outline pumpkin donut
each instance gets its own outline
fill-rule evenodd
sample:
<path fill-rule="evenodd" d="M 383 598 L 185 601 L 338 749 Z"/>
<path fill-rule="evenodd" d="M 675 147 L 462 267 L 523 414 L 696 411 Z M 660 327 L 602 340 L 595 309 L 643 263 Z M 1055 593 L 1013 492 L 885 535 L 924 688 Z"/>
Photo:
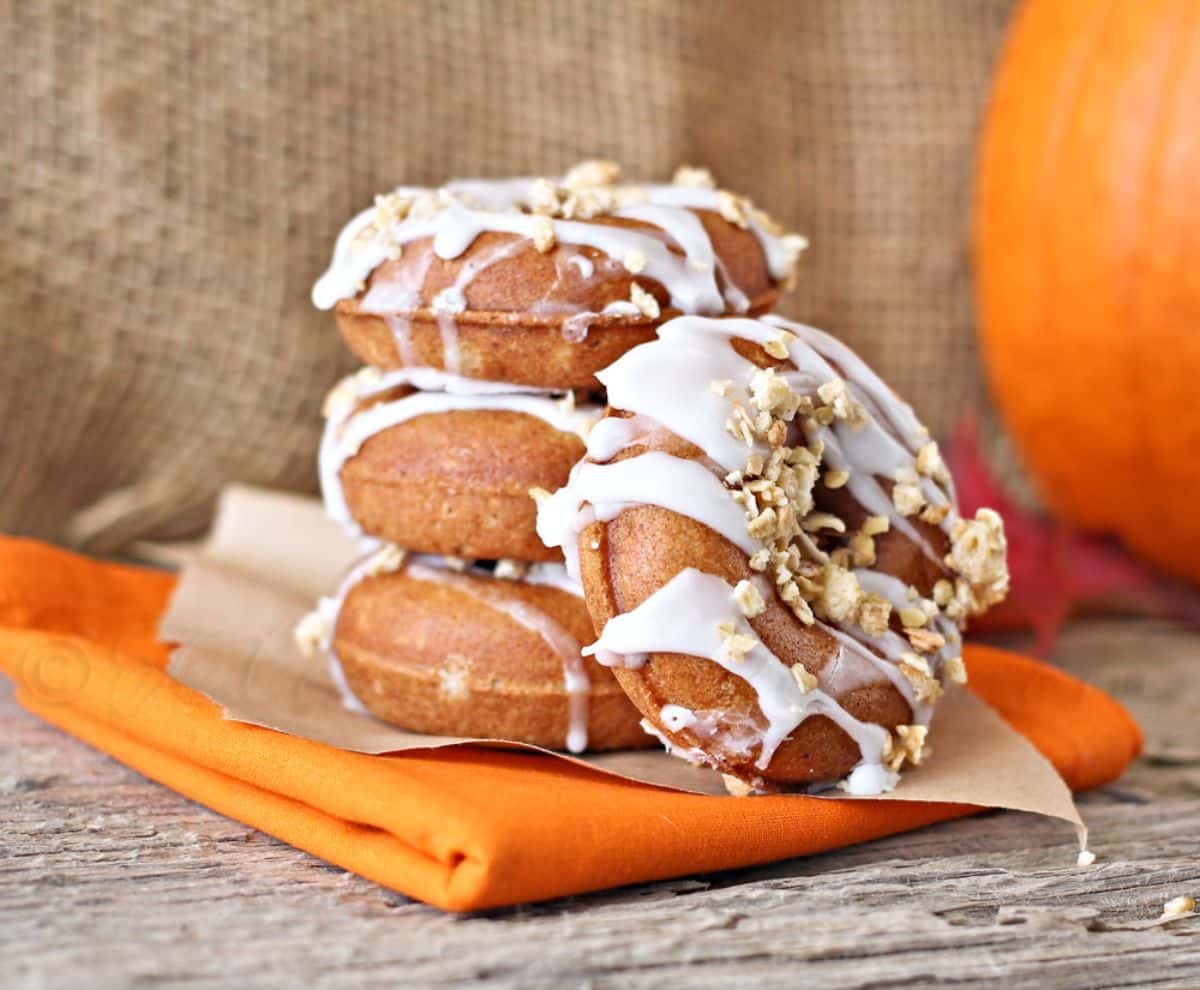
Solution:
<path fill-rule="evenodd" d="M 595 373 L 635 345 L 653 339 L 655 327 L 675 313 L 761 313 L 771 309 L 791 275 L 804 239 L 786 235 L 749 201 L 716 187 L 706 171 L 682 168 L 671 185 L 622 185 L 613 162 L 584 162 L 561 178 L 455 182 L 436 190 L 400 187 L 352 220 L 338 238 L 330 268 L 313 287 L 313 302 L 320 308 L 333 308 L 348 346 L 367 364 L 382 368 L 424 365 L 472 378 L 565 389 L 596 387 Z"/>
<path fill-rule="evenodd" d="M 561 560 L 558 550 L 546 547 L 536 535 L 536 507 L 528 493 L 531 487 L 557 487 L 565 483 L 572 467 L 584 454 L 583 436 L 602 413 L 602 407 L 576 403 L 574 394 L 520 393 L 515 386 L 467 379 L 427 369 L 399 369 L 387 373 L 368 367 L 340 382 L 325 401 L 327 423 L 319 458 L 321 485 L 328 514 L 357 536 L 391 542 L 419 552 L 479 559 L 513 558 L 525 561 Z"/>
<path fill-rule="evenodd" d="M 577 586 L 567 580 L 561 563 L 495 569 L 496 573 L 455 560 L 406 554 L 394 546 L 383 546 L 350 571 L 336 597 L 326 599 L 296 627 L 297 640 L 307 653 L 324 650 L 347 705 L 408 730 L 430 734 L 516 741 L 575 752 L 636 747 L 654 743 L 638 723 L 640 717 L 608 669 L 581 655 L 580 644 L 592 638 L 591 622 Z"/>
<path fill-rule="evenodd" d="M 657 340 L 632 350 L 598 376 L 609 392 L 610 412 L 589 434 L 587 458 L 556 495 L 539 495 L 538 530 L 548 544 L 565 548 L 570 573 L 580 576 L 600 639 L 588 650 L 608 666 L 668 749 L 723 772 L 734 789 L 767 791 L 844 780 L 845 789 L 862 795 L 891 789 L 904 762 L 920 763 L 932 708 L 946 681 L 964 681 L 959 639 L 962 621 L 1004 596 L 1008 583 L 1002 523 L 989 509 L 965 521 L 957 513 L 952 482 L 934 444 L 911 410 L 847 347 L 819 331 L 771 317 L 760 320 L 683 317 L 659 327 Z"/>

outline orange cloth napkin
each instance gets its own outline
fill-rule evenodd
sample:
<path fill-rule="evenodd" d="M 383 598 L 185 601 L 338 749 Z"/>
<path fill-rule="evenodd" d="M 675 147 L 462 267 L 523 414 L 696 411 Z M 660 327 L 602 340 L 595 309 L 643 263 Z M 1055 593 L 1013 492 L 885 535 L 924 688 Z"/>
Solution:
<path fill-rule="evenodd" d="M 90 560 L 31 541 L 0 538 L 0 668 L 16 681 L 18 701 L 28 710 L 198 802 L 386 886 L 447 909 L 468 910 L 525 902 L 657 878 L 737 867 L 844 846 L 973 812 L 971 806 L 777 796 L 742 800 L 691 795 L 626 781 L 549 756 L 467 747 L 381 756 L 357 754 L 222 718 L 216 705 L 165 675 L 169 649 L 155 639 L 157 624 L 175 583 L 169 574 Z M 1002 650 L 970 647 L 971 687 L 1044 752 L 1076 791 L 1115 780 L 1140 749 L 1140 734 L 1131 717 L 1110 697 L 1052 668 Z"/>

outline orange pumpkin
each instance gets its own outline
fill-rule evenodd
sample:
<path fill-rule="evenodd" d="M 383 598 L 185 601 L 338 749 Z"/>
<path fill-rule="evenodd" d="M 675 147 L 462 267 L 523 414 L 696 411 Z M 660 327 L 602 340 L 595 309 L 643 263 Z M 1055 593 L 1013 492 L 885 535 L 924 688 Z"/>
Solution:
<path fill-rule="evenodd" d="M 998 406 L 1047 503 L 1061 519 L 1086 529 L 1117 534 L 1135 553 L 1175 574 L 1200 582 L 1200 3 L 1195 0 L 1026 0 L 1015 18 L 996 81 L 981 148 L 977 190 L 976 257 L 979 312 L 986 365 Z"/>

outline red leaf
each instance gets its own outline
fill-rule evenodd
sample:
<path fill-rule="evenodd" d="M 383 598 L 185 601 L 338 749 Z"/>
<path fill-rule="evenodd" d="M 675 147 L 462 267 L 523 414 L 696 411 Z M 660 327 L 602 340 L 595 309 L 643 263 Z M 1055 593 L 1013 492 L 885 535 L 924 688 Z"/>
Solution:
<path fill-rule="evenodd" d="M 962 515 L 971 516 L 979 506 L 990 506 L 1004 518 L 1008 542 L 1011 589 L 1008 599 L 971 624 L 973 629 L 994 630 L 1031 629 L 1036 635 L 1035 652 L 1048 655 L 1065 619 L 1082 611 L 1135 612 L 1174 619 L 1200 627 L 1200 592 L 1165 577 L 1131 557 L 1122 547 L 1108 539 L 1080 533 L 1061 523 L 1026 510 L 1007 495 L 981 455 L 977 415 L 969 413 L 961 421 L 946 456 L 955 479 Z"/>

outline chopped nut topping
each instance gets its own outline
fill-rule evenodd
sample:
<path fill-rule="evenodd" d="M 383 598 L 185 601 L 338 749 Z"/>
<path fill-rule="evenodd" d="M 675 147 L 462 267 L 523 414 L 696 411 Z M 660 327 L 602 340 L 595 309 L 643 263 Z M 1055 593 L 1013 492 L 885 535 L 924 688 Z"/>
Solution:
<path fill-rule="evenodd" d="M 945 579 L 940 579 L 935 584 L 933 588 L 933 601 L 940 607 L 944 607 L 954 598 L 954 587 L 952 583 Z"/>
<path fill-rule="evenodd" d="M 533 213 L 549 216 L 554 216 L 560 212 L 560 200 L 558 190 L 553 182 L 545 178 L 538 178 L 531 184 L 528 200 L 528 206 Z"/>
<path fill-rule="evenodd" d="M 541 253 L 547 253 L 553 248 L 556 242 L 556 237 L 553 223 L 547 216 L 537 216 L 536 221 L 533 242 L 537 251 Z"/>
<path fill-rule="evenodd" d="M 942 688 L 939 682 L 933 677 L 931 669 L 927 660 L 916 653 L 906 651 L 900 655 L 899 669 L 912 686 L 917 700 L 932 704 L 942 695 Z"/>
<path fill-rule="evenodd" d="M 834 490 L 844 487 L 848 481 L 850 476 L 848 471 L 842 470 L 831 470 L 825 472 L 822 479 L 824 484 L 827 489 Z"/>
<path fill-rule="evenodd" d="M 630 272 L 636 274 L 642 272 L 646 267 L 647 263 L 647 259 L 644 253 L 640 249 L 632 248 L 625 253 L 623 260 L 624 267 Z"/>
<path fill-rule="evenodd" d="M 735 797 L 747 797 L 754 793 L 754 789 L 749 784 L 737 777 L 727 774 L 722 774 L 722 780 L 728 794 Z"/>
<path fill-rule="evenodd" d="M 764 600 L 758 588 L 750 580 L 741 580 L 734 588 L 734 599 L 743 615 L 752 618 L 762 613 L 766 607 Z"/>
<path fill-rule="evenodd" d="M 921 653 L 933 653 L 945 646 L 945 638 L 941 633 L 924 628 L 908 628 L 904 631 L 912 646 Z"/>
<path fill-rule="evenodd" d="M 608 160 L 585 160 L 570 168 L 563 179 L 563 185 L 569 190 L 577 190 L 611 186 L 618 182 L 621 176 L 621 169 L 618 163 Z"/>
<path fill-rule="evenodd" d="M 710 382 L 710 391 L 714 394 L 721 397 L 728 397 L 731 393 L 733 383 L 729 380 L 714 380 Z"/>
<path fill-rule="evenodd" d="M 406 551 L 392 544 L 387 544 L 377 550 L 374 554 L 365 564 L 362 571 L 365 577 L 374 577 L 399 570 L 403 565 L 407 556 Z"/>
<path fill-rule="evenodd" d="M 787 359 L 789 355 L 788 349 L 790 344 L 796 339 L 794 334 L 786 330 L 780 332 L 778 336 L 762 344 L 762 348 L 769 356 L 781 360 Z"/>
<path fill-rule="evenodd" d="M 920 512 L 925 503 L 924 495 L 918 485 L 905 483 L 898 483 L 893 486 L 892 493 L 892 500 L 895 507 L 900 514 L 907 517 L 913 516 Z"/>
<path fill-rule="evenodd" d="M 864 425 L 869 418 L 864 406 L 852 396 L 845 381 L 841 379 L 834 379 L 820 386 L 817 390 L 818 397 L 831 409 L 832 418 L 846 420 L 852 425 Z"/>
<path fill-rule="evenodd" d="M 883 636 L 888 630 L 892 606 L 884 597 L 872 593 L 864 595 L 859 607 L 857 620 L 861 628 L 870 636 Z"/>
<path fill-rule="evenodd" d="M 444 555 L 443 560 L 447 569 L 460 573 L 464 572 L 470 567 L 472 562 L 468 559 L 451 555 Z"/>
<path fill-rule="evenodd" d="M 749 534 L 753 537 L 763 539 L 775 531 L 777 523 L 777 513 L 773 507 L 768 507 L 750 520 L 748 527 Z"/>
<path fill-rule="evenodd" d="M 743 662 L 747 653 L 757 645 L 757 640 L 752 636 L 736 632 L 736 623 L 732 620 L 727 620 L 717 624 L 718 631 L 721 636 L 724 649 L 727 657 L 737 664 Z"/>
<path fill-rule="evenodd" d="M 829 529 L 839 533 L 847 532 L 844 521 L 831 513 L 823 512 L 812 512 L 805 517 L 802 526 L 806 532 L 816 532 L 822 529 Z"/>
<path fill-rule="evenodd" d="M 738 227 L 746 229 L 749 225 L 743 200 L 729 191 L 721 190 L 716 195 L 718 209 L 721 215 L 725 220 Z"/>
<path fill-rule="evenodd" d="M 856 567 L 870 567 L 874 565 L 877 559 L 876 549 L 874 539 L 860 532 L 851 537 L 848 544 L 851 563 Z"/>
<path fill-rule="evenodd" d="M 898 610 L 898 616 L 903 626 L 908 627 L 917 627 L 924 626 L 928 619 L 926 613 L 922 609 L 915 607 L 903 607 Z"/>
<path fill-rule="evenodd" d="M 660 306 L 656 298 L 637 283 L 633 282 L 630 288 L 630 299 L 642 315 L 650 319 L 658 319 L 661 314 Z"/>
<path fill-rule="evenodd" d="M 827 568 L 819 602 L 822 612 L 835 622 L 849 623 L 855 620 L 863 597 L 863 593 L 856 576 L 851 571 L 832 565 Z"/>
<path fill-rule="evenodd" d="M 945 559 L 947 566 L 962 576 L 956 587 L 956 597 L 967 614 L 978 614 L 1005 597 L 1009 586 L 1006 552 L 1007 545 L 1002 520 L 994 510 L 983 508 L 977 510 L 974 520 L 957 519 L 951 530 L 951 550 Z"/>
<path fill-rule="evenodd" d="M 950 512 L 950 506 L 947 502 L 940 505 L 929 504 L 920 512 L 919 517 L 922 521 L 935 525 L 939 525 L 946 519 Z"/>
<path fill-rule="evenodd" d="M 916 469 L 919 474 L 933 478 L 940 481 L 948 476 L 936 442 L 930 440 L 918 453 L 916 460 Z"/>
<path fill-rule="evenodd" d="M 943 664 L 942 671 L 945 678 L 953 683 L 960 684 L 966 684 L 968 679 L 967 670 L 964 662 L 962 656 L 954 656 L 945 660 Z"/>
<path fill-rule="evenodd" d="M 810 672 L 801 663 L 795 663 L 790 668 L 791 673 L 802 693 L 806 694 L 817 688 L 819 679 Z"/>
<path fill-rule="evenodd" d="M 785 422 L 793 420 L 799 406 L 799 398 L 789 385 L 787 381 L 772 368 L 764 368 L 757 371 L 752 378 L 750 386 L 751 401 L 758 409 L 775 415 Z"/>
<path fill-rule="evenodd" d="M 890 527 L 890 522 L 888 517 L 880 515 L 873 515 L 867 517 L 860 528 L 860 532 L 868 536 L 873 536 L 881 535 L 889 531 Z"/>
<path fill-rule="evenodd" d="M 915 766 L 920 765 L 922 761 L 930 753 L 926 744 L 928 729 L 926 725 L 897 725 L 896 731 L 905 754 L 909 762 Z"/>
<path fill-rule="evenodd" d="M 675 172 L 671 182 L 675 185 L 694 188 L 715 189 L 716 183 L 710 171 L 706 168 L 681 165 Z"/>

